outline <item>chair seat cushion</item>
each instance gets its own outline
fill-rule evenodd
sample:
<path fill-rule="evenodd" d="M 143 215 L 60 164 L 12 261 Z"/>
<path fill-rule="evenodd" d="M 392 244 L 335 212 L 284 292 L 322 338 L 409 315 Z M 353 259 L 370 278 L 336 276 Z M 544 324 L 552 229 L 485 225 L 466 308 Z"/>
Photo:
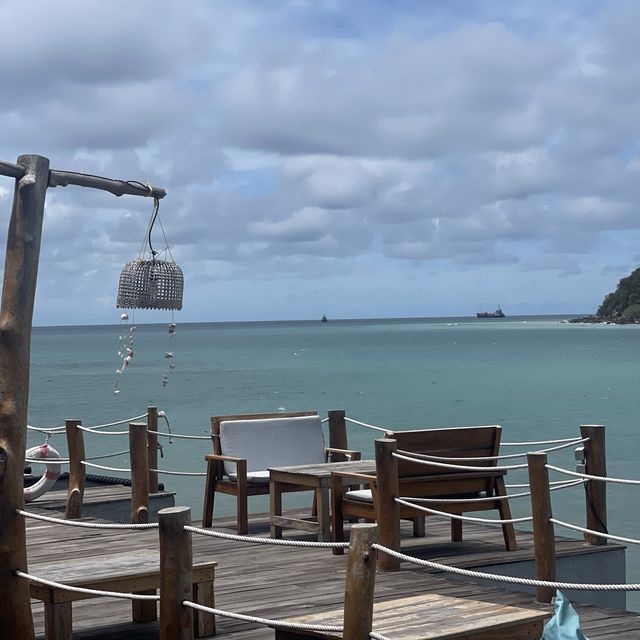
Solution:
<path fill-rule="evenodd" d="M 247 482 L 255 484 L 268 484 L 270 479 L 270 475 L 267 469 L 263 471 L 256 471 L 247 473 Z M 237 482 L 237 473 L 232 473 L 228 475 L 230 481 Z"/>
<path fill-rule="evenodd" d="M 247 459 L 247 475 L 257 472 L 266 473 L 267 468 L 311 464 L 325 463 L 325 447 L 320 416 L 310 416 L 221 421 L 220 426 L 220 441 L 222 454 Z M 224 462 L 225 473 L 231 477 L 237 471 L 234 463 Z"/>
<path fill-rule="evenodd" d="M 371 490 L 367 489 L 362 489 L 360 490 L 351 490 L 346 492 L 345 498 L 363 502 L 372 502 L 372 494 Z"/>

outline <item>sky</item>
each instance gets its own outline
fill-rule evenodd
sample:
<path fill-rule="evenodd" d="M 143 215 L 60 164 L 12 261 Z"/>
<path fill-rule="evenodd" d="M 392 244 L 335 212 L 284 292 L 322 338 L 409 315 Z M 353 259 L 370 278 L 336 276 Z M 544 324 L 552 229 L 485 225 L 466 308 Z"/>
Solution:
<path fill-rule="evenodd" d="M 167 189 L 153 237 L 155 247 L 169 246 L 185 277 L 184 304 L 176 322 L 388 317 L 468 316 L 500 305 L 507 315 L 592 313 L 617 282 L 640 264 L 640 37 L 639 1 L 401 0 L 135 0 L 61 0 L 43 3 L 0 0 L 0 160 L 14 162 L 21 153 L 48 156 L 51 167 L 149 183 Z M 152 209 L 151 200 L 72 186 L 48 189 L 34 320 L 35 325 L 117 324 L 121 311 L 115 308 L 119 274 L 124 264 L 140 255 Z M 14 181 L 0 175 L 0 241 L 3 261 Z M 138 322 L 164 322 L 168 314 L 140 311 Z"/>

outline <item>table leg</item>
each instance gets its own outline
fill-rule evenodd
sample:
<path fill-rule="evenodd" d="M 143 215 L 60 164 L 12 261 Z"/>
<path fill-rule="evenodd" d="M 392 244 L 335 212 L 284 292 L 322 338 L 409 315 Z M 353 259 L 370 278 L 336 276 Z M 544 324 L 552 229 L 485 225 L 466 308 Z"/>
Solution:
<path fill-rule="evenodd" d="M 194 637 L 199 638 L 208 637 L 216 634 L 215 618 L 214 614 L 199 611 L 194 609 Z M 195 583 L 193 586 L 193 602 L 212 608 L 215 608 L 214 597 L 214 581 L 205 581 L 207 582 Z"/>
<path fill-rule="evenodd" d="M 282 527 L 273 524 L 273 516 L 282 516 L 282 492 L 280 484 L 276 481 L 270 480 L 270 514 L 271 518 L 270 533 L 272 538 L 282 538 Z"/>
<path fill-rule="evenodd" d="M 132 600 L 132 621 L 140 623 L 157 621 L 157 602 L 148 600 Z M 143 595 L 155 595 L 157 590 L 153 589 L 151 590 L 136 592 Z"/>
<path fill-rule="evenodd" d="M 318 511 L 317 515 L 318 525 L 318 541 L 323 542 L 327 542 L 331 541 L 330 515 L 329 502 L 329 489 L 325 488 L 317 488 L 315 492 Z"/>
<path fill-rule="evenodd" d="M 66 602 L 54 604 L 45 602 L 45 640 L 72 640 L 72 606 L 71 602 Z"/>

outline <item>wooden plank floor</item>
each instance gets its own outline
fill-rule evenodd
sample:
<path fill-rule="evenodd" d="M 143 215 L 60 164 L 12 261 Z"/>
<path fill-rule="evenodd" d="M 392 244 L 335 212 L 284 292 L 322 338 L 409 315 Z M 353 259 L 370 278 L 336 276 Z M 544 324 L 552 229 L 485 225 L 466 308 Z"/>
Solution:
<path fill-rule="evenodd" d="M 283 619 L 342 607 L 347 556 L 333 556 L 329 550 L 259 545 L 217 539 L 193 534 L 194 555 L 195 559 L 213 559 L 219 561 L 215 585 L 216 606 L 228 611 L 275 619 Z M 66 557 L 84 561 L 89 572 L 93 557 L 144 548 L 157 548 L 157 531 L 111 531 L 77 528 L 28 520 L 29 573 L 46 577 L 46 563 Z M 531 534 L 518 532 L 519 551 L 505 553 L 500 529 L 465 524 L 465 542 L 449 543 L 449 523 L 431 517 L 428 521 L 428 538 L 412 539 L 407 528 L 404 532 L 403 552 L 451 565 L 471 567 L 532 557 Z M 401 571 L 393 573 L 378 573 L 376 580 L 376 599 L 383 600 L 425 593 L 434 593 L 547 611 L 551 611 L 550 605 L 537 605 L 530 595 L 505 591 L 499 588 L 455 580 L 446 575 L 403 563 Z M 131 602 L 109 598 L 102 598 L 76 602 L 73 606 L 74 640 L 145 640 L 158 637 L 157 623 L 135 624 L 130 622 Z M 590 640 L 640 640 L 640 615 L 585 605 L 576 605 L 584 631 Z M 235 640 L 254 640 L 274 637 L 274 632 L 262 625 L 217 617 L 218 636 Z M 584 546 L 578 541 L 558 540 L 558 552 L 564 554 L 584 553 Z M 42 604 L 34 601 L 33 608 L 36 632 L 41 639 L 44 632 Z M 266 517 L 251 519 L 251 534 L 269 536 Z M 233 532 L 230 521 L 216 521 L 216 529 Z M 293 530 L 284 534 L 294 539 L 312 539 Z M 35 502 L 28 510 L 40 511 Z"/>

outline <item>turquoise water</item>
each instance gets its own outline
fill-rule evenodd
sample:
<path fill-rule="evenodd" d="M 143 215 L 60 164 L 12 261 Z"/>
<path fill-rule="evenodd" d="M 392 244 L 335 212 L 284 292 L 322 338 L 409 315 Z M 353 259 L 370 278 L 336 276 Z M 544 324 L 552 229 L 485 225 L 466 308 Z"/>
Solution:
<path fill-rule="evenodd" d="M 330 409 L 345 409 L 348 416 L 374 425 L 395 428 L 496 424 L 503 425 L 503 441 L 541 440 L 577 436 L 579 424 L 604 424 L 607 428 L 608 473 L 612 476 L 640 479 L 639 387 L 640 326 L 566 324 L 558 317 L 522 317 L 493 320 L 461 318 L 198 324 L 179 324 L 175 344 L 170 343 L 166 325 L 138 325 L 132 363 L 119 378 L 120 394 L 112 394 L 122 331 L 121 326 L 36 328 L 33 333 L 29 423 L 40 427 L 61 425 L 65 418 L 80 418 L 88 426 L 140 415 L 149 404 L 165 410 L 175 433 L 206 435 L 211 414 L 315 409 L 323 415 Z M 639 538 L 638 515 L 627 506 L 637 499 L 639 488 L 608 485 L 609 530 L 615 534 Z M 203 452 L 209 450 L 209 442 L 179 440 L 165 447 L 161 468 L 186 471 L 204 471 Z M 560 519 L 584 525 L 584 490 L 578 488 L 554 493 L 554 515 Z M 178 492 L 177 503 L 191 506 L 197 519 L 201 513 L 203 478 L 162 477 L 166 487 Z M 86 436 L 87 456 L 126 449 L 127 438 Z M 348 444 L 370 456 L 377 432 L 350 424 Z M 628 581 L 640 582 L 640 556 L 635 546 L 629 550 Z M 552 463 L 575 469 L 572 448 L 553 455 Z M 163 388 L 167 351 L 174 351 L 175 368 Z M 514 516 L 529 513 L 528 499 L 512 501 Z M 104 464 L 127 468 L 129 459 L 122 456 Z M 51 443 L 65 454 L 64 436 L 55 436 Z M 525 482 L 522 472 L 511 472 L 509 482 Z M 30 445 L 42 440 L 31 432 Z M 222 501 L 221 510 L 229 512 L 229 502 Z"/>

